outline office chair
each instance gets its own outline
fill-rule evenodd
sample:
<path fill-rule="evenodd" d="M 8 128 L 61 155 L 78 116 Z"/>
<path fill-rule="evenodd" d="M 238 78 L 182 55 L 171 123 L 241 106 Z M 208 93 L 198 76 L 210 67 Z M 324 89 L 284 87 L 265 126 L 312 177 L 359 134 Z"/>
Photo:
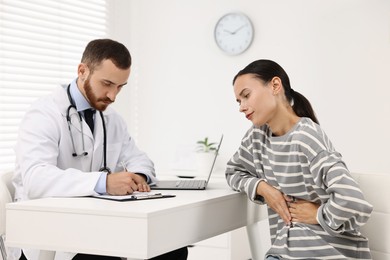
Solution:
<path fill-rule="evenodd" d="M 13 173 L 11 172 L 7 172 L 5 173 L 0 173 L 0 246 L 1 256 L 3 260 L 7 259 L 7 254 L 4 242 L 5 234 L 6 210 L 5 209 L 6 203 L 12 202 L 12 200 L 14 193 L 14 189 L 12 183 L 12 179 Z"/>
<path fill-rule="evenodd" d="M 381 259 L 379 260 L 390 260 L 390 221 L 389 223 L 390 215 L 390 205 L 388 201 L 390 197 L 390 191 L 388 187 L 390 180 L 390 173 L 351 173 L 352 177 L 358 182 L 366 200 L 374 206 L 374 209 L 367 223 L 361 229 L 362 234 L 369 239 L 369 244 L 373 260 Z"/>

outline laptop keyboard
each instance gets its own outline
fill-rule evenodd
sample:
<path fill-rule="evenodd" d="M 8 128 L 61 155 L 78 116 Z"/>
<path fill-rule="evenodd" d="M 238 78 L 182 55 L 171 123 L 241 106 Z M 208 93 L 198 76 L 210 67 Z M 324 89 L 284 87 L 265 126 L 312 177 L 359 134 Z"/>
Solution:
<path fill-rule="evenodd" d="M 204 180 L 180 180 L 176 182 L 176 187 L 192 188 L 196 188 L 202 186 L 204 182 Z"/>

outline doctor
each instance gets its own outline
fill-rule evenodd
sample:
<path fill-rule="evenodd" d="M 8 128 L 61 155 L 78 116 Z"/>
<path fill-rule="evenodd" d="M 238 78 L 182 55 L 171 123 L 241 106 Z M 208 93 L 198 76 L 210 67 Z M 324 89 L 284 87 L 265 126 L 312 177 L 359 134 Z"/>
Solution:
<path fill-rule="evenodd" d="M 16 148 L 16 167 L 13 182 L 16 188 L 15 197 L 17 201 L 48 197 L 61 197 L 84 196 L 106 193 L 113 195 L 121 195 L 130 194 L 136 191 L 150 191 L 149 184 L 156 180 L 153 163 L 144 152 L 140 151 L 136 146 L 133 139 L 129 136 L 125 122 L 109 105 L 114 102 L 117 95 L 126 84 L 130 74 L 131 58 L 129 51 L 123 44 L 109 39 L 99 39 L 92 41 L 87 45 L 77 70 L 78 77 L 67 86 L 58 88 L 49 96 L 40 99 L 32 105 L 22 121 Z M 118 259 L 120 258 L 56 252 L 56 259 Z M 187 259 L 187 248 L 183 248 L 155 258 L 156 259 Z M 37 259 L 39 252 L 35 250 L 22 249 L 24 254 L 19 259 Z"/>

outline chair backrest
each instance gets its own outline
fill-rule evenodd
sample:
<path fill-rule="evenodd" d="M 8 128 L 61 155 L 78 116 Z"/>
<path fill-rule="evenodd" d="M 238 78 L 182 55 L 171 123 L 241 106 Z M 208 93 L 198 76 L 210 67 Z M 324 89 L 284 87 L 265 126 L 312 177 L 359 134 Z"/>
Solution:
<path fill-rule="evenodd" d="M 8 172 L 0 173 L 0 181 L 4 182 L 7 187 L 10 194 L 13 199 L 15 192 L 15 188 L 12 183 L 13 173 L 14 172 L 10 171 Z"/>
<path fill-rule="evenodd" d="M 374 260 L 378 259 L 383 260 L 390 260 L 390 185 L 390 173 L 386 174 L 362 173 L 352 173 L 352 175 L 359 184 L 364 194 L 366 200 L 373 205 L 374 209 L 368 222 L 362 227 L 361 231 L 364 236 L 368 237 L 371 251 Z"/>
<path fill-rule="evenodd" d="M 6 172 L 4 173 L 0 173 L 0 235 L 5 233 L 5 207 L 6 203 L 12 202 L 14 194 L 14 188 L 12 184 L 12 179 L 13 173 L 11 172 Z"/>
<path fill-rule="evenodd" d="M 11 172 L 6 172 L 4 173 L 0 173 L 0 252 L 1 250 L 0 259 L 4 260 L 7 259 L 7 255 L 6 250 L 3 239 L 4 238 L 6 222 L 6 214 L 5 207 L 7 203 L 12 202 L 14 194 L 14 188 L 12 184 L 12 179 L 13 173 Z"/>

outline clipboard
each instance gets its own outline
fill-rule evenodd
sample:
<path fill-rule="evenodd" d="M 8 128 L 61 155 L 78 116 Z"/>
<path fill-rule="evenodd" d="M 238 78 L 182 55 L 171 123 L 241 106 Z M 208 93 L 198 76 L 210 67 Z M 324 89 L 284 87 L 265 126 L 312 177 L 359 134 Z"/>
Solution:
<path fill-rule="evenodd" d="M 152 199 L 167 198 L 171 198 L 177 196 L 173 194 L 165 194 L 153 192 L 137 192 L 137 191 L 133 193 L 134 194 L 118 196 L 105 194 L 91 196 L 91 197 L 100 199 L 104 199 L 116 201 L 130 201 L 143 200 Z"/>

